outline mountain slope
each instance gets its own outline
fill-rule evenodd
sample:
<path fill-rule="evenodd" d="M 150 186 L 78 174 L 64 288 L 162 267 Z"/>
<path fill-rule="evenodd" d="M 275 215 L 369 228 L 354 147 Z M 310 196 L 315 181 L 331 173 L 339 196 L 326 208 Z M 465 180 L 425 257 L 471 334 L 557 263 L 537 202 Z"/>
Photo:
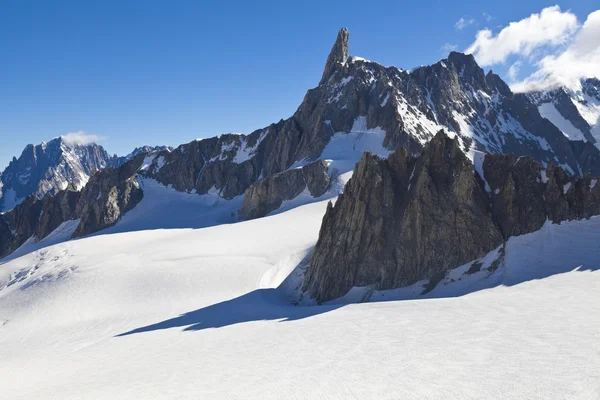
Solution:
<path fill-rule="evenodd" d="M 433 290 L 429 300 L 418 300 L 422 287 L 415 294 L 397 293 L 409 301 L 299 307 L 285 301 L 286 292 L 274 289 L 315 244 L 326 201 L 265 218 L 204 229 L 172 229 L 94 236 L 52 246 L 3 264 L 0 268 L 0 372 L 3 399 L 79 399 L 83 396 L 96 399 L 251 398 L 255 399 L 360 398 L 438 399 L 469 396 L 473 398 L 532 399 L 563 398 L 596 399 L 600 393 L 599 325 L 600 304 L 593 300 L 600 289 L 599 254 L 593 240 L 600 234 L 600 220 L 575 221 L 508 241 L 507 262 L 493 275 L 495 287 L 455 298 L 472 282 L 459 281 L 460 289 L 452 292 L 452 284 Z M 443 288 L 449 296 L 435 294 Z"/>
<path fill-rule="evenodd" d="M 537 106 L 541 115 L 549 120 L 554 124 L 569 138 L 575 140 L 585 140 L 600 147 L 600 80 L 593 78 L 581 79 L 579 87 L 571 88 L 563 86 L 545 91 L 530 92 L 525 95 Z"/>
<path fill-rule="evenodd" d="M 471 56 L 453 52 L 445 59 L 431 66 L 405 71 L 348 55 L 349 31 L 342 29 L 328 57 L 322 79 L 317 87 L 308 91 L 302 103 L 292 117 L 246 135 L 229 134 L 184 144 L 154 161 L 162 166 L 159 173 L 148 172 L 158 181 L 182 191 L 194 191 L 203 194 L 213 189 L 228 199 L 239 195 L 258 180 L 298 165 L 323 158 L 322 153 L 333 137 L 346 134 L 362 135 L 377 132 L 384 133 L 380 146 L 389 150 L 404 147 L 411 153 L 416 153 L 441 129 L 457 135 L 465 152 L 473 150 L 495 153 L 530 156 L 540 162 L 560 165 L 571 173 L 600 175 L 600 152 L 596 149 L 585 148 L 565 137 L 559 129 L 541 116 L 536 106 L 525 96 L 513 94 L 501 78 L 491 71 L 486 75 Z"/>
<path fill-rule="evenodd" d="M 78 189 L 84 187 L 94 170 L 103 169 L 113 164 L 114 160 L 101 146 L 94 143 L 88 144 L 75 143 L 60 137 L 39 145 L 28 145 L 23 151 L 19 158 L 14 158 L 0 176 L 0 213 L 11 209 L 29 195 L 33 194 L 41 198 L 47 193 L 53 194 L 65 189 L 70 182 Z"/>
<path fill-rule="evenodd" d="M 457 138 L 460 150 L 472 158 L 478 152 L 531 157 L 544 165 L 559 165 L 571 174 L 600 175 L 600 151 L 589 142 L 571 141 L 549 121 L 541 116 L 538 109 L 527 96 L 513 94 L 505 83 L 491 71 L 485 75 L 472 56 L 453 52 L 445 59 L 433 65 L 406 71 L 349 55 L 348 30 L 342 29 L 339 34 L 328 58 L 321 81 L 317 87 L 308 91 L 301 105 L 292 117 L 246 135 L 228 134 L 183 144 L 175 148 L 143 148 L 136 152 L 143 160 L 127 179 L 150 178 L 177 191 L 201 195 L 214 194 L 228 201 L 244 195 L 252 198 L 253 211 L 248 206 L 240 213 L 243 218 L 262 216 L 279 208 L 315 201 L 315 195 L 324 198 L 335 196 L 350 176 L 363 151 L 368 150 L 385 157 L 398 148 L 404 148 L 411 154 L 418 154 L 440 129 Z M 328 177 L 323 177 L 322 182 L 330 181 L 326 194 L 320 189 L 312 193 L 299 178 L 291 185 L 265 190 L 274 177 L 298 177 L 293 170 L 316 161 L 326 161 Z M 113 209 L 110 226 L 127 211 L 106 203 L 101 206 L 104 213 Z M 66 185 L 62 172 L 53 184 L 43 184 L 44 190 L 55 192 Z M 20 195 L 5 183 L 5 199 L 16 198 Z M 88 179 L 84 168 L 65 168 L 70 171 L 74 170 L 81 179 Z M 12 183 L 18 174 L 10 171 L 7 175 Z M 231 215 L 222 215 L 216 220 L 231 220 Z M 7 227 L 3 236 L 14 238 Z M 16 232 L 22 239 L 26 233 Z M 99 228 L 106 224 L 92 224 Z M 94 209 L 81 206 L 81 210 Z"/>

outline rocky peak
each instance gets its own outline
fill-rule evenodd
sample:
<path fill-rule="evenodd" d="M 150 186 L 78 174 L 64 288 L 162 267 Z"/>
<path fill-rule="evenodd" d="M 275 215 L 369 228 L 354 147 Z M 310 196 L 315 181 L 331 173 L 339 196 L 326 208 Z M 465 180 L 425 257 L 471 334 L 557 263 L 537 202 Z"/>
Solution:
<path fill-rule="evenodd" d="M 94 143 L 82 144 L 66 140 L 61 136 L 48 142 L 37 145 L 27 145 L 19 158 L 15 158 L 2 173 L 0 177 L 2 184 L 0 196 L 0 211 L 8 211 L 32 193 L 41 199 L 46 193 L 55 193 L 67 187 L 71 181 L 79 188 L 83 187 L 89 178 L 90 173 L 95 169 L 103 169 L 112 164 L 112 159 L 102 147 Z"/>
<path fill-rule="evenodd" d="M 517 99 L 496 74 L 485 75 L 472 56 L 454 52 L 445 59 L 431 66 L 418 68 L 410 72 L 348 55 L 348 29 L 342 29 L 338 34 L 328 58 L 322 80 L 318 86 L 308 91 L 294 115 L 248 135 L 223 135 L 181 145 L 171 152 L 159 151 L 146 173 L 160 182 L 182 191 L 194 191 L 201 194 L 215 188 L 222 197 L 230 199 L 241 194 L 259 180 L 284 171 L 299 162 L 318 160 L 333 136 L 347 134 L 358 135 L 376 131 L 385 133 L 382 148 L 393 149 L 404 147 L 412 154 L 419 153 L 427 142 L 442 128 L 456 135 L 463 151 L 477 150 L 492 153 L 506 153 L 531 156 L 539 161 L 568 166 L 572 172 L 588 172 L 578 162 L 582 156 L 553 124 L 546 124 L 535 108 L 525 99 Z M 586 158 L 586 167 L 600 169 L 600 158 L 590 153 Z"/>
<path fill-rule="evenodd" d="M 449 55 L 447 59 L 450 64 L 454 65 L 458 73 L 460 78 L 464 79 L 468 78 L 478 82 L 478 83 L 483 84 L 485 76 L 483 69 L 478 65 L 473 55 L 453 51 Z"/>
<path fill-rule="evenodd" d="M 347 28 L 342 28 L 338 33 L 336 40 L 329 54 L 321 81 L 321 83 L 325 82 L 332 74 L 339 65 L 345 63 L 348 57 L 348 47 L 349 33 Z"/>
<path fill-rule="evenodd" d="M 495 73 L 491 70 L 486 74 L 486 81 L 489 86 L 492 90 L 492 91 L 496 91 L 503 96 L 510 97 L 514 96 L 509 86 L 502 80 L 500 76 Z"/>
<path fill-rule="evenodd" d="M 528 92 L 523 95 L 537 107 L 541 115 L 557 126 L 564 135 L 572 140 L 582 140 L 594 144 L 600 148 L 600 81 L 595 78 L 581 79 L 577 85 L 569 87 L 562 84 L 556 84 L 549 89 Z M 556 79 L 550 76 L 549 80 Z"/>
<path fill-rule="evenodd" d="M 582 81 L 582 91 L 588 95 L 593 97 L 598 100 L 600 100 L 600 79 L 596 78 L 587 78 Z"/>
<path fill-rule="evenodd" d="M 478 158 L 478 168 L 464 155 L 457 137 L 451 139 L 440 131 L 424 148 L 420 155 L 413 156 L 401 148 L 384 160 L 365 153 L 335 205 L 328 206 L 302 289 L 319 303 L 345 295 L 351 288 L 368 286 L 381 290 L 403 287 L 422 280 L 429 280 L 429 286 L 435 286 L 448 270 L 478 259 L 502 245 L 508 237 L 536 231 L 548 220 L 558 223 L 565 220 L 586 218 L 600 214 L 600 186 L 597 178 L 572 176 L 551 164 L 546 169 L 531 158 L 506 155 L 488 155 Z"/>

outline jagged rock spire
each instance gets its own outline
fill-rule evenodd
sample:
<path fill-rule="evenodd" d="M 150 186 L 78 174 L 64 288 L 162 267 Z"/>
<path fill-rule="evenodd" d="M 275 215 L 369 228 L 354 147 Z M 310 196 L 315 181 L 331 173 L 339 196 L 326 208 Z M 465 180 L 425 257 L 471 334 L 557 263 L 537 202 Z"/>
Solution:
<path fill-rule="evenodd" d="M 320 83 L 322 83 L 328 79 L 334 71 L 338 64 L 344 64 L 348 57 L 348 45 L 349 33 L 347 28 L 342 28 L 338 33 L 337 38 L 328 57 L 322 78 Z"/>

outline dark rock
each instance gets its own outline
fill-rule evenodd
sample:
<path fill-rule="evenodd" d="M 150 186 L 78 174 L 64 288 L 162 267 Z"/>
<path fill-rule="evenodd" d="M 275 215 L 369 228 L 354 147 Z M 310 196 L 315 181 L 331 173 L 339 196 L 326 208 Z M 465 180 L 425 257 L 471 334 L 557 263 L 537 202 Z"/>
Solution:
<path fill-rule="evenodd" d="M 9 254 L 18 248 L 30 238 L 34 235 L 42 207 L 42 203 L 35 195 L 31 195 L 9 212 L 0 214 L 0 258 Z"/>
<path fill-rule="evenodd" d="M 320 302 L 343 296 L 351 287 L 375 285 L 377 289 L 389 289 L 408 285 L 422 279 L 430 279 L 450 268 L 482 256 L 502 243 L 501 233 L 490 217 L 490 205 L 484 189 L 471 164 L 460 149 L 458 141 L 447 138 L 442 132 L 426 146 L 421 157 L 414 158 L 402 149 L 396 151 L 386 161 L 366 153 L 356 167 L 354 174 L 334 206 L 328 206 L 303 288 Z"/>
<path fill-rule="evenodd" d="M 313 197 L 318 197 L 324 194 L 329 187 L 330 179 L 327 173 L 328 167 L 326 161 L 320 160 L 302 167 L 275 174 L 257 182 L 251 186 L 246 191 L 242 207 L 239 212 L 240 219 L 247 220 L 265 216 L 270 212 L 278 209 L 284 200 L 292 200 L 307 188 Z"/>
<path fill-rule="evenodd" d="M 127 212 L 137 205 L 143 196 L 143 192 L 138 186 L 136 179 L 137 172 L 141 165 L 145 155 L 141 154 L 117 168 L 110 168 L 94 173 L 84 188 L 79 193 L 73 184 L 69 184 L 66 189 L 58 192 L 54 195 L 47 194 L 42 200 L 33 195 L 27 197 L 24 201 L 9 212 L 0 214 L 0 257 L 4 257 L 15 250 L 30 238 L 41 241 L 65 221 L 81 219 L 72 237 L 79 237 L 94 233 L 113 225 Z"/>
<path fill-rule="evenodd" d="M 349 33 L 347 28 L 342 28 L 338 33 L 337 38 L 327 59 L 326 64 L 322 78 L 321 83 L 325 82 L 332 74 L 339 65 L 345 63 L 348 57 L 348 47 Z"/>
<path fill-rule="evenodd" d="M 146 155 L 140 154 L 118 168 L 111 168 L 95 173 L 81 192 L 77 204 L 75 214 L 81 220 L 72 237 L 79 237 L 94 233 L 113 225 L 127 212 L 134 208 L 142 199 L 143 193 L 136 180 L 136 174 Z"/>
<path fill-rule="evenodd" d="M 546 220 L 545 202 L 543 196 L 545 186 L 541 179 L 540 171 L 544 168 L 539 164 L 530 158 L 499 155 L 487 155 L 483 163 L 483 172 L 492 192 L 492 212 L 504 238 L 520 235 L 540 229 Z"/>
<path fill-rule="evenodd" d="M 547 103 L 552 103 L 561 116 L 572 124 L 575 128 L 581 132 L 586 141 L 593 144 L 597 142 L 597 139 L 593 137 L 590 124 L 585 120 L 575 104 L 581 102 L 579 94 L 570 89 L 561 86 L 548 90 L 531 92 L 523 95 L 527 97 L 529 101 L 538 106 Z M 600 81 L 594 78 L 589 79 L 581 79 L 582 92 L 594 98 L 600 100 Z"/>
<path fill-rule="evenodd" d="M 483 163 L 483 180 L 460 149 L 458 141 L 439 133 L 424 149 L 421 155 L 412 158 L 404 149 L 397 150 L 386 161 L 366 153 L 356 167 L 353 176 L 333 207 L 329 203 L 303 286 L 310 296 L 321 303 L 344 295 L 354 286 L 371 286 L 380 290 L 402 287 L 423 280 L 429 280 L 431 284 L 448 270 L 479 258 L 501 245 L 508 237 L 536 231 L 549 219 L 554 222 L 585 218 L 600 214 L 600 188 L 597 178 L 573 176 L 550 164 L 547 169 L 530 158 L 505 155 L 487 155 Z"/>
<path fill-rule="evenodd" d="M 330 177 L 328 174 L 328 166 L 327 162 L 323 160 L 320 160 L 304 166 L 302 168 L 304 180 L 311 195 L 316 198 L 321 196 L 329 189 L 330 183 Z"/>
<path fill-rule="evenodd" d="M 81 193 L 77 191 L 75 185 L 69 184 L 65 190 L 59 192 L 54 196 L 46 195 L 42 203 L 42 208 L 39 220 L 37 224 L 35 236 L 37 240 L 43 239 L 64 222 L 73 219 L 77 219 L 76 209 Z"/>

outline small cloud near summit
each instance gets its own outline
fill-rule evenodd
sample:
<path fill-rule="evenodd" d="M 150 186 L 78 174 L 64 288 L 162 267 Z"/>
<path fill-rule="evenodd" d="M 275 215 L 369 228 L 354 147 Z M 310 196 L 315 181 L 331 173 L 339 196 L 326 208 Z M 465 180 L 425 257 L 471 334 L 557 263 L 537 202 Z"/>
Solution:
<path fill-rule="evenodd" d="M 509 23 L 495 32 L 487 28 L 478 31 L 473 42 L 465 51 L 474 55 L 478 63 L 483 67 L 505 63 L 512 59 L 516 59 L 507 70 L 507 76 L 511 81 L 511 89 L 515 92 L 527 92 L 562 85 L 577 88 L 582 78 L 600 77 L 600 10 L 590 12 L 583 24 L 571 10 L 562 11 L 559 5 L 543 8 L 540 12 Z M 525 71 L 529 74 L 518 81 L 520 71 Z"/>
<path fill-rule="evenodd" d="M 455 51 L 458 46 L 455 44 L 448 43 L 444 43 L 441 48 L 441 49 L 443 52 L 443 53 L 447 54 L 453 51 Z"/>
<path fill-rule="evenodd" d="M 461 31 L 466 27 L 475 23 L 475 19 L 464 16 L 465 17 L 461 17 L 455 24 L 455 28 L 460 31 Z"/>
<path fill-rule="evenodd" d="M 61 136 L 63 141 L 69 144 L 76 145 L 86 145 L 91 143 L 101 141 L 107 138 L 93 134 L 89 134 L 85 132 L 80 130 L 81 131 L 72 132 Z"/>

